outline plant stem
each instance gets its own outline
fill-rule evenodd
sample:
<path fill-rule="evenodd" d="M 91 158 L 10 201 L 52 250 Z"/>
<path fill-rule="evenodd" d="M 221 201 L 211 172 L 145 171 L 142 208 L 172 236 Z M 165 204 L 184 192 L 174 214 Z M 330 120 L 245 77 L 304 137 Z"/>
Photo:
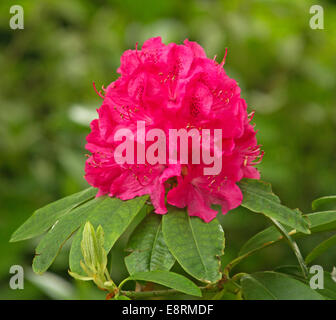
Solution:
<path fill-rule="evenodd" d="M 298 261 L 302 271 L 302 273 L 305 279 L 309 278 L 308 277 L 308 269 L 303 258 L 299 248 L 297 244 L 291 237 L 280 223 L 274 219 L 269 217 L 269 218 L 275 226 L 284 237 L 287 241 L 289 245 L 294 253 Z"/>
<path fill-rule="evenodd" d="M 118 289 L 121 290 L 122 286 L 128 281 L 131 279 L 129 277 L 125 279 L 119 284 Z"/>
<path fill-rule="evenodd" d="M 174 296 L 184 294 L 174 289 L 168 289 L 166 290 L 145 291 L 140 292 L 132 291 L 120 291 L 120 294 L 128 297 L 132 299 L 142 299 L 156 297 L 163 297 Z M 202 294 L 207 293 L 215 293 L 220 291 L 223 290 L 223 289 L 216 286 L 212 287 L 208 286 L 204 287 L 199 287 L 202 293 Z"/>

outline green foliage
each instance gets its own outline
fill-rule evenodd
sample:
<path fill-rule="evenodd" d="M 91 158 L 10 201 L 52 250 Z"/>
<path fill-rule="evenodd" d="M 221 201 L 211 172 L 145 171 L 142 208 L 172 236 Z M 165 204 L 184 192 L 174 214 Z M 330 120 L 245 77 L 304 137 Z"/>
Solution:
<path fill-rule="evenodd" d="M 145 196 L 126 201 L 123 201 L 116 198 L 111 199 L 107 196 L 105 204 L 92 211 L 85 219 L 89 221 L 96 227 L 101 224 L 105 232 L 105 242 L 104 247 L 107 253 L 110 251 L 112 247 L 118 239 L 135 218 L 144 205 L 148 197 Z M 75 236 L 72 243 L 69 259 L 70 269 L 74 272 L 81 273 L 80 261 L 82 257 L 80 245 L 82 230 L 84 227 L 83 225 Z"/>
<path fill-rule="evenodd" d="M 86 270 L 90 270 L 90 272 L 94 274 L 97 273 L 102 273 L 105 271 L 107 264 L 107 256 L 106 252 L 104 248 L 104 233 L 103 229 L 100 224 L 97 229 L 96 233 L 91 223 L 89 222 L 84 225 L 83 234 L 81 244 L 81 249 L 84 260 L 84 263 L 86 267 Z"/>
<path fill-rule="evenodd" d="M 162 218 L 160 215 L 150 214 L 141 222 L 131 236 L 127 246 L 126 251 L 131 252 L 125 259 L 125 263 L 129 273 L 133 274 L 137 272 L 141 272 L 159 270 L 164 270 L 169 271 L 175 262 L 175 259 L 168 249 L 163 236 L 162 227 Z"/>
<path fill-rule="evenodd" d="M 284 238 L 288 243 L 291 248 L 297 259 L 303 274 L 304 278 L 308 278 L 308 270 L 306 265 L 299 248 L 297 244 L 287 232 L 285 228 L 277 221 L 271 218 L 271 220 L 275 226 L 284 237 Z"/>
<path fill-rule="evenodd" d="M 315 289 L 315 292 L 319 293 L 321 295 L 326 299 L 330 299 L 335 300 L 336 298 L 336 282 L 331 273 L 324 271 L 322 276 L 323 278 L 323 284 L 324 288 L 323 289 L 319 288 Z M 287 274 L 287 275 L 292 277 L 308 285 L 313 275 L 311 273 L 309 279 L 304 279 L 300 273 L 300 271 L 297 266 L 281 266 L 283 267 L 279 267 L 274 271 L 276 271 Z"/>
<path fill-rule="evenodd" d="M 283 235 L 274 227 L 270 227 L 263 230 L 255 235 L 245 243 L 239 252 L 239 256 L 247 255 L 252 253 L 259 249 L 270 245 L 279 241 L 283 239 Z M 336 211 L 327 211 L 325 212 L 318 212 L 306 215 L 310 222 L 310 232 L 314 233 L 326 231 L 336 230 Z M 294 230 L 288 227 L 285 227 L 289 235 L 293 237 L 301 237 L 305 235 Z"/>
<path fill-rule="evenodd" d="M 336 295 L 336 287 L 333 276 L 325 272 L 324 276 L 327 287 L 317 292 L 309 287 L 310 276 L 306 264 L 311 262 L 336 243 L 335 235 L 316 246 L 304 261 L 303 257 L 294 237 L 307 237 L 311 234 L 335 229 L 336 211 L 328 211 L 302 215 L 299 210 L 291 210 L 280 204 L 279 198 L 272 193 L 270 185 L 260 181 L 246 179 L 240 183 L 244 196 L 242 205 L 256 212 L 264 214 L 274 226 L 265 229 L 249 239 L 241 249 L 238 256 L 222 268 L 221 263 L 224 253 L 225 240 L 223 228 L 216 218 L 207 224 L 198 217 L 191 217 L 185 210 L 170 206 L 167 214 L 162 216 L 149 212 L 147 204 L 148 196 L 139 197 L 126 201 L 106 196 L 91 199 L 94 192 L 90 189 L 58 201 L 35 212 L 13 235 L 12 241 L 32 237 L 46 229 L 46 225 L 53 225 L 37 246 L 32 269 L 37 273 L 42 273 L 49 268 L 65 242 L 78 230 L 73 240 L 70 252 L 69 263 L 70 267 L 69 274 L 74 278 L 81 281 L 93 281 L 99 288 L 108 292 L 107 299 L 133 299 L 175 295 L 179 293 L 201 297 L 205 294 L 213 294 L 213 299 L 309 299 L 333 299 Z M 286 240 L 297 259 L 301 274 L 297 266 L 276 268 L 277 272 L 237 273 L 232 275 L 232 269 L 252 254 L 282 239 Z M 126 249 L 129 253 L 124 259 L 130 275 L 116 286 L 107 267 L 108 263 L 108 253 L 134 220 L 137 225 L 130 235 Z M 170 290 L 136 291 L 123 291 L 124 284 L 130 280 L 162 285 Z M 198 281 L 207 283 L 206 287 L 200 287 L 181 274 L 169 271 L 176 261 L 190 275 Z M 135 219 L 140 211 L 146 216 L 141 219 Z M 287 226 L 283 226 L 284 217 L 288 217 Z M 57 215 L 57 220 L 52 218 Z"/>
<path fill-rule="evenodd" d="M 159 284 L 176 290 L 189 295 L 197 296 L 201 297 L 201 292 L 199 288 L 190 280 L 183 276 L 179 274 L 167 271 L 158 271 L 143 272 L 139 272 L 132 275 L 125 280 L 137 280 L 154 282 Z"/>
<path fill-rule="evenodd" d="M 323 212 L 318 212 L 312 213 L 308 215 L 307 216 L 311 224 L 310 228 L 312 233 L 320 232 L 336 230 L 336 211 L 321 211 Z"/>
<path fill-rule="evenodd" d="M 259 272 L 254 274 L 244 276 L 241 281 L 242 288 L 244 297 L 248 300 L 325 300 L 322 296 L 301 282 L 286 275 L 274 272 Z"/>
<path fill-rule="evenodd" d="M 35 257 L 33 261 L 33 270 L 37 273 L 42 273 L 48 269 L 58 254 L 61 248 L 64 244 L 81 225 L 86 222 L 90 214 L 104 210 L 110 210 L 110 203 L 114 203 L 112 199 L 108 197 L 101 197 L 90 201 L 82 205 L 71 211 L 57 222 L 42 239 L 35 250 Z"/>
<path fill-rule="evenodd" d="M 239 251 L 239 256 L 242 256 L 250 254 L 262 248 L 272 244 L 283 239 L 283 237 L 276 227 L 272 226 L 261 231 L 248 240 Z M 288 228 L 287 226 L 287 230 L 291 228 Z"/>
<path fill-rule="evenodd" d="M 136 1 L 108 1 L 101 5 L 94 5 L 88 0 L 60 1 L 48 0 L 22 1 L 25 12 L 25 30 L 13 31 L 8 26 L 8 0 L 0 1 L 0 9 L 4 18 L 0 22 L 0 68 L 2 72 L 0 98 L 2 110 L 0 114 L 0 145 L 2 152 L 0 159 L 0 201 L 2 206 L 0 228 L 0 299 L 44 299 L 50 290 L 43 290 L 28 279 L 24 290 L 9 290 L 8 285 L 8 266 L 15 264 L 29 265 L 35 239 L 20 243 L 7 244 L 10 235 L 35 209 L 58 198 L 88 187 L 83 177 L 85 135 L 89 134 L 88 124 L 96 115 L 95 109 L 102 103 L 90 86 L 95 80 L 98 88 L 115 80 L 121 53 L 150 37 L 161 35 L 165 42 L 174 41 L 181 42 L 187 37 L 202 44 L 210 58 L 216 54 L 219 62 L 228 47 L 228 53 L 225 66 L 228 75 L 238 80 L 250 110 L 256 109 L 255 121 L 258 129 L 258 139 L 267 153 L 259 166 L 263 179 L 272 181 L 273 189 L 290 208 L 300 207 L 304 213 L 309 212 L 311 200 L 322 195 L 336 194 L 334 137 L 335 131 L 335 71 L 336 5 L 331 1 L 324 2 L 326 30 L 312 30 L 308 27 L 310 6 L 316 4 L 313 0 L 289 1 L 276 0 L 267 2 L 245 0 L 208 2 L 171 0 L 165 1 L 148 0 L 140 4 Z M 266 270 L 271 265 L 290 264 L 295 262 L 292 252 L 286 247 L 278 244 L 283 237 L 275 227 L 267 228 L 269 222 L 260 215 L 249 214 L 246 210 L 240 208 L 223 217 L 217 216 L 225 230 L 228 245 L 222 258 L 224 265 L 240 255 L 239 250 L 246 240 L 256 234 L 250 248 L 245 244 L 243 252 L 261 253 L 241 259 L 236 271 Z M 309 214 L 311 237 L 281 223 L 304 252 L 309 252 L 319 243 L 331 236 L 323 231 L 336 230 L 335 209 L 334 201 L 318 206 L 320 212 Z M 128 272 L 123 264 L 125 242 L 131 230 L 127 230 L 112 249 L 113 257 L 113 275 L 118 283 Z M 101 291 L 82 283 L 65 280 L 79 299 L 103 298 Z M 64 276 L 68 267 L 68 241 L 51 267 L 51 272 Z M 329 250 L 327 254 L 317 257 L 316 262 L 331 270 L 336 258 L 336 250 Z M 35 223 L 31 223 L 30 237 L 46 231 L 54 225 L 58 218 L 55 212 L 54 221 L 45 225 L 42 231 L 34 231 Z M 261 247 L 268 248 L 268 240 L 275 244 L 270 250 L 261 251 Z M 234 298 L 236 293 L 226 292 L 224 296 Z M 13 237 L 13 241 L 28 237 L 22 233 L 20 238 Z"/>
<path fill-rule="evenodd" d="M 334 209 L 336 206 L 336 196 L 326 196 L 324 197 L 323 197 L 316 199 L 312 202 L 312 209 L 315 210 L 319 209 L 322 207 L 324 208 L 328 206 L 329 208 L 331 207 Z"/>
<path fill-rule="evenodd" d="M 170 206 L 168 212 L 163 218 L 163 234 L 168 247 L 176 259 L 184 269 L 188 273 L 197 279 L 201 281 L 210 283 L 219 281 L 221 277 L 220 266 L 220 258 L 224 253 L 224 232 L 219 222 L 215 219 L 208 223 L 204 223 L 199 217 L 191 217 L 184 211 Z"/>
<path fill-rule="evenodd" d="M 258 180 L 240 181 L 239 185 L 243 193 L 243 200 L 242 205 L 252 211 L 265 214 L 265 215 L 275 219 L 304 233 L 310 233 L 307 222 L 303 218 L 299 212 L 295 210 L 291 210 L 280 203 L 280 199 L 272 192 L 271 185 L 267 183 Z"/>
<path fill-rule="evenodd" d="M 10 240 L 12 242 L 24 240 L 35 237 L 41 234 L 50 228 L 57 223 L 60 218 L 69 212 L 76 207 L 89 200 L 93 199 L 98 190 L 91 188 L 87 189 L 77 193 L 61 199 L 35 211 L 33 215 L 13 234 Z"/>
<path fill-rule="evenodd" d="M 114 243 L 123 232 L 144 204 L 146 197 L 139 198 L 131 200 L 121 207 L 122 202 L 121 200 L 103 196 L 87 202 L 73 209 L 73 204 L 69 203 L 68 213 L 58 218 L 57 222 L 42 239 L 36 249 L 35 256 L 33 263 L 33 270 L 37 273 L 42 273 L 48 269 L 58 254 L 60 249 L 64 244 L 81 225 L 91 218 L 95 223 L 96 219 L 103 219 L 98 223 L 103 225 L 109 232 L 106 238 L 106 251 L 108 252 Z M 80 242 L 81 236 L 77 236 L 74 240 L 70 258 L 71 264 L 71 270 L 80 274 L 79 262 L 81 258 L 80 249 Z M 18 239 L 22 238 L 20 231 L 26 235 L 27 231 L 22 227 L 16 231 L 15 236 Z M 56 214 L 58 211 L 58 206 L 54 207 Z M 113 216 L 113 223 L 108 219 Z M 50 215 L 51 211 L 45 211 Z"/>
<path fill-rule="evenodd" d="M 324 284 L 324 288 L 322 289 L 316 289 L 316 291 L 322 295 L 327 299 L 336 300 L 336 282 L 335 278 L 333 278 L 331 273 L 327 272 L 324 272 L 323 276 L 324 280 L 323 279 Z"/>
<path fill-rule="evenodd" d="M 333 235 L 333 236 L 327 239 L 315 247 L 307 256 L 305 260 L 306 263 L 309 264 L 322 254 L 326 252 L 329 249 L 336 246 L 336 235 Z"/>
<path fill-rule="evenodd" d="M 78 280 L 87 281 L 92 280 L 99 288 L 114 292 L 116 287 L 111 279 L 109 274 L 106 269 L 107 265 L 107 254 L 104 248 L 104 233 L 103 229 L 100 224 L 96 231 L 90 222 L 87 222 L 84 226 L 81 243 L 81 249 L 84 261 L 80 260 L 80 264 L 85 274 L 85 276 L 80 275 L 75 272 L 69 271 L 69 274 L 74 278 Z"/>

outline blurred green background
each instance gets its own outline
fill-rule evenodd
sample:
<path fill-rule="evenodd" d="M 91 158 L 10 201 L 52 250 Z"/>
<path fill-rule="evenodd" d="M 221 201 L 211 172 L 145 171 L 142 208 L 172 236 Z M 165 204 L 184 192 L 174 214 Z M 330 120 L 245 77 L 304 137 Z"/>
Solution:
<path fill-rule="evenodd" d="M 186 38 L 199 42 L 205 49 L 209 57 L 217 56 L 217 61 L 221 60 L 227 46 L 228 54 L 225 67 L 229 76 L 237 79 L 251 111 L 256 110 L 254 121 L 259 131 L 258 139 L 266 153 L 260 168 L 263 179 L 272 183 L 274 190 L 288 206 L 310 212 L 311 201 L 318 196 L 336 194 L 336 6 L 334 1 L 286 0 L 255 1 L 251 0 L 206 1 L 154 0 L 81 0 L 61 1 L 53 0 L 17 1 L 1 0 L 0 5 L 0 166 L 0 299 L 104 298 L 104 294 L 90 284 L 76 283 L 67 275 L 68 245 L 64 248 L 48 273 L 42 279 L 29 272 L 37 239 L 21 243 L 8 244 L 10 234 L 38 208 L 49 202 L 83 189 L 87 185 L 83 178 L 85 136 L 89 133 L 89 123 L 96 115 L 95 110 L 102 102 L 91 87 L 94 80 L 98 88 L 116 79 L 120 56 L 123 51 L 153 36 L 162 36 L 164 42 L 181 42 Z M 238 209 L 221 218 L 227 239 L 225 261 L 233 258 L 245 241 L 269 224 L 260 216 Z M 279 244 L 249 258 L 236 269 L 247 272 L 270 269 L 277 265 L 295 263 L 295 258 L 285 244 Z M 113 277 L 118 282 L 126 273 L 123 258 L 125 254 L 122 249 L 128 237 L 124 236 L 113 250 Z M 11 290 L 8 285 L 10 265 L 24 265 L 26 275 L 25 290 Z M 10 30 L 9 25 L 9 9 L 14 3 L 24 7 L 24 30 Z M 311 30 L 309 9 L 315 3 L 324 7 L 324 30 Z M 316 260 L 329 272 L 336 263 L 336 249 Z M 317 235 L 306 241 L 299 241 L 304 255 L 326 235 Z"/>

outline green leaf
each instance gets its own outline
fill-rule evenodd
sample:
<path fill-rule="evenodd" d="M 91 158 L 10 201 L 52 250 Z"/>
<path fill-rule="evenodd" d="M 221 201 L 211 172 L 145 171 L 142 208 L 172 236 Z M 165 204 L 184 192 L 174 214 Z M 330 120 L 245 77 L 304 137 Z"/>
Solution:
<path fill-rule="evenodd" d="M 313 233 L 336 230 L 336 211 L 323 211 L 319 212 L 313 213 L 307 215 L 311 224 L 310 228 L 312 233 Z"/>
<path fill-rule="evenodd" d="M 185 277 L 179 274 L 167 271 L 153 271 L 149 272 L 141 272 L 134 274 L 127 279 L 132 280 L 147 281 L 156 283 L 176 290 L 189 295 L 197 296 L 202 297 L 201 291 L 192 281 Z"/>
<path fill-rule="evenodd" d="M 215 282 L 221 279 L 220 264 L 220 257 L 224 252 L 224 231 L 216 218 L 209 223 L 203 222 L 199 217 L 190 217 L 186 212 L 175 207 L 169 207 L 167 214 L 163 216 L 163 232 L 165 240 L 170 251 L 186 272 L 201 281 L 209 283 Z"/>
<path fill-rule="evenodd" d="M 259 272 L 254 274 L 245 276 L 241 279 L 241 283 L 244 297 L 248 300 L 324 300 L 323 296 L 318 293 L 303 283 L 284 274 L 273 272 Z"/>
<path fill-rule="evenodd" d="M 312 203 L 312 209 L 314 210 L 323 208 L 324 209 L 328 207 L 328 209 L 336 209 L 336 196 L 325 196 L 314 200 Z"/>
<path fill-rule="evenodd" d="M 282 273 L 289 275 L 291 277 L 304 282 L 308 285 L 308 281 L 302 275 L 301 268 L 297 265 L 283 265 L 281 266 L 275 267 L 274 270 L 275 272 Z"/>
<path fill-rule="evenodd" d="M 317 292 L 322 295 L 328 299 L 336 300 L 336 284 L 335 280 L 333 280 L 331 273 L 327 272 L 324 272 L 324 288 L 322 289 L 316 289 Z"/>
<path fill-rule="evenodd" d="M 240 188 L 243 194 L 243 199 L 242 206 L 243 206 L 254 212 L 261 213 L 267 216 L 275 219 L 284 224 L 292 227 L 304 233 L 308 234 L 310 233 L 307 222 L 298 211 L 290 209 L 280 204 L 280 199 L 272 192 L 271 185 L 262 181 L 258 180 L 250 179 L 245 179 L 238 183 Z"/>
<path fill-rule="evenodd" d="M 66 197 L 49 204 L 35 211 L 33 215 L 22 225 L 14 232 L 9 242 L 14 242 L 24 240 L 35 237 L 41 234 L 47 230 L 51 227 L 63 216 L 69 212 L 76 207 L 89 200 L 94 198 L 94 197 L 97 192 L 97 190 L 93 188 L 89 188 L 82 191 Z"/>
<path fill-rule="evenodd" d="M 332 275 L 331 273 L 324 271 L 324 278 L 323 282 L 324 288 L 322 289 L 316 289 L 314 290 L 323 296 L 328 299 L 336 300 L 336 280 L 333 280 Z M 282 266 L 276 268 L 275 271 L 287 274 L 303 282 L 308 285 L 309 285 L 310 279 L 306 279 L 302 278 L 299 267 L 297 266 Z M 310 274 L 310 278 L 315 275 L 314 274 Z"/>
<path fill-rule="evenodd" d="M 306 265 L 299 248 L 297 244 L 288 233 L 286 229 L 277 221 L 271 218 L 270 218 L 273 223 L 275 226 L 284 237 L 287 241 L 290 247 L 294 253 L 298 261 L 302 271 L 303 276 L 306 278 L 308 278 L 308 270 Z"/>
<path fill-rule="evenodd" d="M 330 248 L 334 246 L 336 246 L 336 234 L 331 237 L 327 239 L 315 247 L 307 256 L 305 260 L 307 264 L 309 264 L 322 254 L 328 250 Z"/>
<path fill-rule="evenodd" d="M 263 230 L 255 235 L 246 242 L 241 249 L 238 256 L 241 256 L 252 253 L 268 245 L 279 241 L 283 239 L 283 237 L 279 231 L 273 226 Z M 336 230 L 336 211 L 327 211 L 323 212 L 318 212 L 305 215 L 309 220 L 311 224 L 311 232 L 314 233 L 326 231 Z M 287 232 L 294 238 L 299 237 L 305 235 L 294 230 L 290 230 L 292 228 L 284 226 Z"/>
<path fill-rule="evenodd" d="M 126 201 L 115 198 L 109 198 L 108 205 L 106 208 L 93 211 L 86 216 L 86 221 L 90 221 L 95 229 L 100 225 L 103 228 L 105 236 L 104 243 L 104 248 L 108 254 L 114 244 L 123 233 L 140 211 L 148 198 L 148 196 L 142 196 L 144 197 L 139 197 Z M 71 271 L 80 274 L 84 274 L 80 265 L 80 260 L 83 260 L 81 249 L 82 234 L 84 226 L 82 226 L 74 237 L 70 251 L 69 262 Z"/>
<path fill-rule="evenodd" d="M 273 226 L 263 230 L 256 234 L 252 237 L 244 244 L 240 250 L 238 255 L 241 256 L 248 254 L 267 246 L 282 239 L 283 239 L 283 237 L 279 231 Z"/>
<path fill-rule="evenodd" d="M 131 236 L 127 246 L 127 251 L 131 252 L 125 259 L 126 266 L 130 274 L 133 274 L 137 272 L 145 272 L 157 270 L 164 270 L 169 271 L 175 262 L 175 259 L 169 250 L 164 240 L 162 229 L 162 216 L 160 215 L 151 213 L 138 225 Z"/>
<path fill-rule="evenodd" d="M 103 211 L 104 212 L 112 212 L 114 200 L 106 196 L 101 196 L 103 197 L 96 198 L 71 211 L 66 215 L 63 216 L 49 231 L 42 239 L 36 249 L 35 257 L 33 261 L 33 270 L 37 273 L 42 273 L 47 270 L 54 260 L 62 246 L 81 225 L 86 222 L 89 215 Z"/>

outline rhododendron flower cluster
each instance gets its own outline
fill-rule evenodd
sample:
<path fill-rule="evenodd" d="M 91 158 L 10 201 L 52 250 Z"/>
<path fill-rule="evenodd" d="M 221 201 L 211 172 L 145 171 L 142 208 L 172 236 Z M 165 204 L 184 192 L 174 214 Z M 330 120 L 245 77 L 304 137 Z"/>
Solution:
<path fill-rule="evenodd" d="M 89 184 L 99 189 L 98 196 L 105 194 L 125 200 L 148 194 L 157 214 L 166 214 L 168 204 L 187 209 L 189 216 L 198 216 L 206 222 L 211 221 L 216 215 L 217 211 L 210 207 L 214 204 L 221 205 L 223 214 L 241 204 L 242 194 L 236 183 L 245 177 L 259 180 L 259 173 L 254 166 L 262 159 L 262 153 L 256 139 L 256 131 L 251 123 L 252 115 L 248 115 L 245 100 L 240 97 L 240 89 L 236 81 L 228 77 L 223 67 L 224 60 L 219 64 L 215 60 L 207 58 L 203 49 L 197 43 L 185 40 L 183 46 L 172 43 L 165 45 L 159 37 L 146 40 L 141 49 L 128 50 L 121 56 L 121 64 L 117 71 L 121 76 L 104 90 L 103 102 L 98 110 L 99 118 L 92 121 L 86 147 L 91 153 L 87 160 L 85 169 L 86 173 L 85 177 Z M 220 154 L 212 146 L 209 151 L 222 162 L 219 174 L 205 175 L 203 170 L 210 165 L 201 158 L 200 163 L 193 163 L 192 156 L 195 152 L 194 145 L 189 145 L 188 163 L 179 160 L 180 153 L 177 149 L 178 162 L 169 161 L 169 152 L 165 152 L 166 162 L 153 163 L 136 155 L 133 163 L 119 163 L 113 155 L 120 142 L 115 140 L 115 135 L 118 130 L 125 128 L 134 132 L 135 142 L 145 148 L 149 148 L 155 141 L 148 141 L 136 133 L 138 121 L 145 125 L 146 129 L 159 129 L 168 135 L 169 129 L 195 129 L 202 133 L 202 129 L 221 130 L 221 145 Z M 169 138 L 165 147 L 169 150 Z"/>

